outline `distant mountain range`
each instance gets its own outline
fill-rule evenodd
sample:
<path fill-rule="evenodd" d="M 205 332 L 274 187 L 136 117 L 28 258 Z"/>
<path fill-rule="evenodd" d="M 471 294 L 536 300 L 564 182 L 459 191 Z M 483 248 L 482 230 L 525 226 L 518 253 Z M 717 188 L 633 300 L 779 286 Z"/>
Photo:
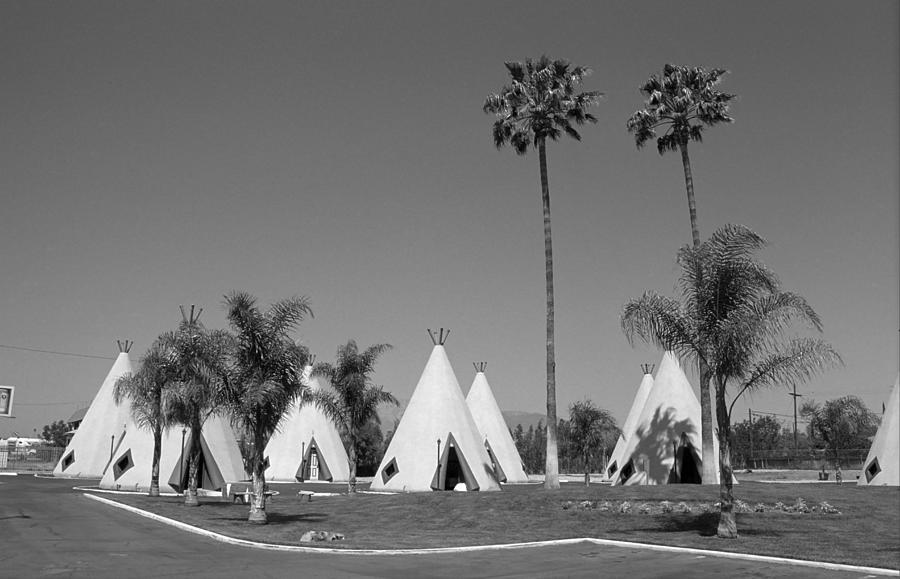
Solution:
<path fill-rule="evenodd" d="M 540 422 L 546 423 L 546 415 L 539 413 L 516 411 L 509 411 L 503 410 L 501 411 L 508 426 L 511 430 L 515 429 L 516 425 L 521 424 L 524 431 L 528 430 L 530 426 L 536 427 L 539 421 Z"/>
<path fill-rule="evenodd" d="M 513 411 L 501 410 L 508 427 L 513 431 L 518 424 L 522 425 L 523 430 L 527 431 L 530 426 L 537 426 L 538 422 L 541 421 L 547 422 L 545 414 L 519 411 Z M 378 413 L 381 423 L 381 429 L 383 433 L 393 430 L 395 426 L 395 422 L 400 419 L 408 404 L 408 400 L 399 400 L 400 404 L 398 407 L 387 405 L 383 405 L 379 407 Z"/>

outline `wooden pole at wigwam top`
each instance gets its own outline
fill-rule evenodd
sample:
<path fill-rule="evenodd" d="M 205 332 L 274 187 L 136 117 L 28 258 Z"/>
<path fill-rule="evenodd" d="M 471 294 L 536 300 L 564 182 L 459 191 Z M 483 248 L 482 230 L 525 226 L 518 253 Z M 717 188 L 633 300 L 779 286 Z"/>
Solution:
<path fill-rule="evenodd" d="M 449 335 L 450 331 L 449 329 L 439 328 L 439 333 L 436 334 L 432 329 L 426 329 L 432 341 L 435 346 L 439 345 L 442 346 L 444 345 Z"/>

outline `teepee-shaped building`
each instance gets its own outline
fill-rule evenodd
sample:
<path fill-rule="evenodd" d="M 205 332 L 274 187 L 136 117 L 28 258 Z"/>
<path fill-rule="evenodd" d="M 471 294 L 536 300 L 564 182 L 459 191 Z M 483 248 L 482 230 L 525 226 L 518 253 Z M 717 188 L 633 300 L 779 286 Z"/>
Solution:
<path fill-rule="evenodd" d="M 484 372 L 485 362 L 475 363 L 476 375 L 466 398 L 466 402 L 495 468 L 495 472 L 500 482 L 513 483 L 523 483 L 529 481 L 511 435 Z"/>
<path fill-rule="evenodd" d="M 862 474 L 858 480 L 858 485 L 871 486 L 900 486 L 900 374 L 898 374 L 883 415 L 882 420 L 866 459 Z"/>
<path fill-rule="evenodd" d="M 120 444 L 125 425 L 130 413 L 130 405 L 126 402 L 120 405 L 115 404 L 113 392 L 117 379 L 133 371 L 128 352 L 134 342 L 126 340 L 117 342 L 119 349 L 119 354 L 100 387 L 78 428 L 69 442 L 59 462 L 54 469 L 53 475 L 57 477 L 92 478 L 101 478 L 116 448 Z"/>
<path fill-rule="evenodd" d="M 621 465 L 621 460 L 629 439 L 634 432 L 641 414 L 654 384 L 652 373 L 654 365 L 642 364 L 643 376 L 628 414 L 622 428 L 613 451 L 607 464 L 605 478 L 610 479 L 616 475 Z"/>
<path fill-rule="evenodd" d="M 266 448 L 266 455 L 270 464 L 265 474 L 267 481 L 287 482 L 308 481 L 329 481 L 333 482 L 349 480 L 349 459 L 339 433 L 334 423 L 314 404 L 300 405 L 298 399 L 283 419 L 280 430 L 273 435 Z M 316 391 L 323 388 L 318 378 L 311 376 L 312 366 L 307 366 L 304 371 L 303 379 L 311 390 Z"/>
<path fill-rule="evenodd" d="M 434 347 L 422 374 L 371 485 L 372 490 L 418 491 L 453 490 L 463 484 L 468 491 L 478 490 L 485 491 L 500 489 L 492 463 L 461 391 L 443 344 L 448 334 L 441 328 L 439 336 L 429 330 Z"/>
<path fill-rule="evenodd" d="M 701 416 L 700 404 L 677 359 L 671 352 L 665 352 L 649 394 L 632 433 L 627 440 L 617 474 L 613 476 L 613 484 L 644 484 L 701 483 L 702 471 Z M 718 483 L 718 443 L 714 438 L 717 479 Z"/>
<path fill-rule="evenodd" d="M 226 417 L 214 415 L 206 418 L 201 431 L 201 461 L 198 488 L 214 491 L 221 490 L 226 482 L 237 482 L 247 479 L 236 437 Z M 147 492 L 150 488 L 153 450 L 153 436 L 151 430 L 139 428 L 129 416 L 123 437 L 109 466 L 101 479 L 100 487 L 105 489 Z M 187 486 L 188 472 L 188 452 L 191 446 L 191 434 L 189 429 L 173 426 L 163 433 L 160 463 L 160 493 L 183 492 Z"/>

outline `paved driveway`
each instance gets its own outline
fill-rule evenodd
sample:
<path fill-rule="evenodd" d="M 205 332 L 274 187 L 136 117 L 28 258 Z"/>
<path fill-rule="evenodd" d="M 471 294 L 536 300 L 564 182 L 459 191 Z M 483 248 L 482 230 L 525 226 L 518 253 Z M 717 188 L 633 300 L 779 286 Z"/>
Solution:
<path fill-rule="evenodd" d="M 0 477 L 0 577 L 21 578 L 39 577 L 132 578 L 151 577 L 331 577 L 438 578 L 481 577 L 539 578 L 550 577 L 818 577 L 864 577 L 864 574 L 764 563 L 583 544 L 517 550 L 427 555 L 342 555 L 271 552 L 219 543 L 91 500 L 72 490 L 73 481 L 17 477 Z"/>

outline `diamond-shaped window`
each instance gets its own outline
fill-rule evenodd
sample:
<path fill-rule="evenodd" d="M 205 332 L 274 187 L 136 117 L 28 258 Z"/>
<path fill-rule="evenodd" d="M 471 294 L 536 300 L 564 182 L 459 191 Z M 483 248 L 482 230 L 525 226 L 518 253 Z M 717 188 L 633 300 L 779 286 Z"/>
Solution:
<path fill-rule="evenodd" d="M 132 458 L 130 448 L 122 457 L 117 460 L 113 467 L 113 473 L 116 480 L 127 471 L 135 465 Z"/>
<path fill-rule="evenodd" d="M 872 481 L 873 478 L 878 475 L 881 471 L 880 465 L 877 456 L 871 462 L 865 469 L 865 474 L 867 483 Z"/>
<path fill-rule="evenodd" d="M 399 471 L 396 461 L 396 459 L 392 459 L 385 467 L 382 471 L 381 475 L 383 484 L 387 482 L 396 475 Z"/>

